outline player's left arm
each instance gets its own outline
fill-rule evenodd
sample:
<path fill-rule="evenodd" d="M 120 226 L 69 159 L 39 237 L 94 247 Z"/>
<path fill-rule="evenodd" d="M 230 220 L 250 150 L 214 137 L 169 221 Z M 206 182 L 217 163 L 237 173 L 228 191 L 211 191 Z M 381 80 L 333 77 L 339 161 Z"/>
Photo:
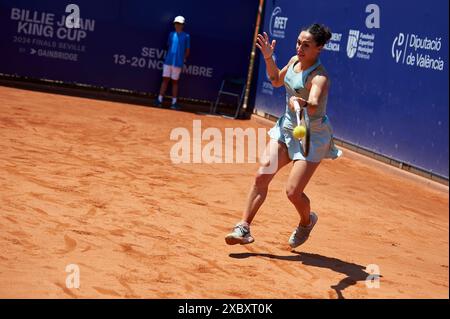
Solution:
<path fill-rule="evenodd" d="M 308 100 L 306 100 L 300 97 L 291 97 L 289 102 L 290 110 L 295 111 L 293 103 L 294 100 L 297 100 L 301 106 L 307 105 L 309 115 L 314 115 L 318 107 L 320 101 L 323 95 L 327 93 L 329 82 L 328 77 L 323 75 L 318 74 L 313 77 L 311 83 L 311 87 L 309 95 Z"/>
<path fill-rule="evenodd" d="M 307 103 L 308 113 L 309 115 L 313 115 L 316 111 L 318 107 L 320 101 L 323 95 L 327 94 L 329 82 L 327 76 L 321 75 L 315 75 L 312 80 L 311 84 L 311 88 Z"/>

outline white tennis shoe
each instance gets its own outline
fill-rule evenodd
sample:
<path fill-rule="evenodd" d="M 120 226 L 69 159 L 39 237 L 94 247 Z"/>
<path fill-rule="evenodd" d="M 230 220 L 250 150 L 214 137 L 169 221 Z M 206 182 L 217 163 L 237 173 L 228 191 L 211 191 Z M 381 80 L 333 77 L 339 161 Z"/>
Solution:
<path fill-rule="evenodd" d="M 226 234 L 225 240 L 228 245 L 232 245 L 241 244 L 241 245 L 253 243 L 254 239 L 251 235 L 249 226 L 246 226 L 241 223 L 239 223 L 233 228 L 232 232 L 227 235 Z"/>
<path fill-rule="evenodd" d="M 295 248 L 301 245 L 307 241 L 311 232 L 318 220 L 318 216 L 313 212 L 311 212 L 310 215 L 310 225 L 305 227 L 306 226 L 298 226 L 291 235 L 288 242 L 291 248 Z"/>

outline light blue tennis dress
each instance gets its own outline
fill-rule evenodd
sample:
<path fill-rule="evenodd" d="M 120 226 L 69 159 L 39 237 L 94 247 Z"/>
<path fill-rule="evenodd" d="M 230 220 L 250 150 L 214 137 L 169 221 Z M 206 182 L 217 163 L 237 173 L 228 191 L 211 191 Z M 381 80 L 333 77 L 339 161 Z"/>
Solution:
<path fill-rule="evenodd" d="M 306 70 L 298 73 L 294 71 L 294 67 L 298 62 L 294 63 L 289 67 L 285 76 L 284 82 L 286 90 L 286 110 L 284 115 L 280 117 L 274 127 L 270 129 L 268 133 L 271 138 L 283 143 L 287 146 L 289 156 L 291 160 L 305 160 L 311 162 L 319 162 L 325 158 L 336 159 L 342 155 L 342 151 L 335 146 L 333 140 L 333 132 L 332 127 L 326 113 L 328 93 L 322 96 L 314 116 L 309 117 L 307 113 L 305 119 L 309 122 L 310 128 L 310 147 L 308 156 L 306 158 L 300 146 L 301 142 L 293 137 L 293 128 L 298 125 L 295 112 L 291 111 L 288 105 L 289 99 L 292 96 L 300 97 L 308 101 L 309 93 L 305 86 L 307 79 L 310 73 L 315 70 L 317 74 L 326 74 L 326 71 L 319 59 L 316 63 Z"/>

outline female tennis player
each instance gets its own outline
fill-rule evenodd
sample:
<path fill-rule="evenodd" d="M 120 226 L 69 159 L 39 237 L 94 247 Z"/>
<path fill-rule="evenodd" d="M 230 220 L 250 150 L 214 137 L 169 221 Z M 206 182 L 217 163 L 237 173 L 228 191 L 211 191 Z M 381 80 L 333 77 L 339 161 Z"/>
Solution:
<path fill-rule="evenodd" d="M 270 41 L 266 33 L 258 34 L 256 46 L 260 49 L 265 61 L 268 75 L 274 88 L 284 85 L 286 89 L 286 112 L 269 132 L 270 140 L 265 151 L 265 155 L 249 193 L 246 206 L 241 220 L 225 238 L 228 245 L 253 243 L 254 239 L 250 232 L 250 225 L 258 210 L 265 200 L 270 182 L 278 171 L 288 163 L 293 162 L 287 183 L 286 190 L 287 197 L 295 207 L 300 217 L 300 222 L 288 240 L 289 245 L 293 248 L 300 246 L 307 240 L 318 219 L 317 214 L 310 211 L 310 201 L 304 190 L 323 158 L 335 159 L 343 153 L 335 147 L 332 137 L 332 128 L 326 113 L 327 100 L 330 81 L 327 73 L 319 58 L 322 49 L 331 36 L 330 30 L 324 25 L 314 24 L 301 31 L 298 37 L 296 47 L 296 55 L 292 57 L 286 66 L 280 70 L 272 57 L 276 44 L 276 40 Z M 293 137 L 293 129 L 297 124 L 294 101 L 298 101 L 300 105 L 307 108 L 306 118 L 310 126 L 310 147 L 308 155 L 304 156 L 299 140 Z M 275 168 L 270 170 L 270 166 Z"/>

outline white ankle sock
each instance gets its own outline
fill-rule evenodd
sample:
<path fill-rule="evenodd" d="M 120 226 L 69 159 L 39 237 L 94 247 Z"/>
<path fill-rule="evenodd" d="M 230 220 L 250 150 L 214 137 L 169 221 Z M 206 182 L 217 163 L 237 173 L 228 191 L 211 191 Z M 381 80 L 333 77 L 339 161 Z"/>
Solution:
<path fill-rule="evenodd" d="M 172 104 L 175 104 L 177 102 L 177 98 L 172 98 Z"/>
<path fill-rule="evenodd" d="M 304 226 L 300 224 L 299 223 L 299 227 L 308 228 L 312 226 L 312 222 L 313 222 L 311 218 L 310 219 L 310 223 L 308 225 Z"/>
<path fill-rule="evenodd" d="M 161 95 L 158 96 L 158 101 L 161 102 L 163 101 L 163 96 Z"/>
<path fill-rule="evenodd" d="M 244 221 L 240 221 L 242 222 L 239 222 L 239 224 L 244 226 L 248 228 L 250 227 L 250 224 Z"/>

